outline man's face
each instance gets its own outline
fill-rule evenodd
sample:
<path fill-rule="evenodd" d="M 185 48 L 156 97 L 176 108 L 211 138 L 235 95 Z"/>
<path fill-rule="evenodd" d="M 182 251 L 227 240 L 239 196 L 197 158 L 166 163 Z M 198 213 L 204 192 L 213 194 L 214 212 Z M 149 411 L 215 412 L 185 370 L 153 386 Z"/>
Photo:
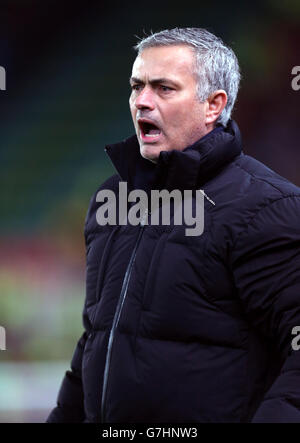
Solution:
<path fill-rule="evenodd" d="M 205 124 L 205 103 L 201 103 L 196 95 L 196 81 L 194 73 L 194 53 L 191 47 L 184 45 L 146 48 L 136 59 L 133 65 L 132 75 L 130 80 L 132 91 L 129 102 L 132 117 L 140 147 L 141 155 L 147 159 L 156 162 L 161 151 L 182 150 L 199 139 L 209 131 Z"/>

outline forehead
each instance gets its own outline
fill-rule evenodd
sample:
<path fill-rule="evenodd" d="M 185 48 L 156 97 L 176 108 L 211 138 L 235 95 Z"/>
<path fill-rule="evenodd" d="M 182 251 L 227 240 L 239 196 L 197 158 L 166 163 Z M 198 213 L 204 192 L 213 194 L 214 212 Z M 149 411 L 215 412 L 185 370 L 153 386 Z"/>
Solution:
<path fill-rule="evenodd" d="M 147 48 L 142 51 L 135 60 L 132 70 L 132 76 L 142 79 L 145 77 L 171 77 L 175 76 L 181 78 L 193 76 L 194 69 L 195 57 L 193 49 L 186 45 L 173 45 L 171 46 L 162 46 Z"/>

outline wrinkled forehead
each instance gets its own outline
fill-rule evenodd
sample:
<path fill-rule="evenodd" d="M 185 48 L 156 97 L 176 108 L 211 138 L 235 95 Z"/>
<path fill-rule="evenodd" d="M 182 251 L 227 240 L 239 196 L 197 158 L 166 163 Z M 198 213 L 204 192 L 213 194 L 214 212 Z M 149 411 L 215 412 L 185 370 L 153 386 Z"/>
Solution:
<path fill-rule="evenodd" d="M 132 76 L 138 78 L 153 76 L 157 77 L 176 76 L 183 78 L 193 76 L 195 71 L 195 54 L 192 47 L 185 45 L 171 45 L 169 46 L 161 46 L 146 48 L 138 55 L 133 64 L 132 71 Z"/>

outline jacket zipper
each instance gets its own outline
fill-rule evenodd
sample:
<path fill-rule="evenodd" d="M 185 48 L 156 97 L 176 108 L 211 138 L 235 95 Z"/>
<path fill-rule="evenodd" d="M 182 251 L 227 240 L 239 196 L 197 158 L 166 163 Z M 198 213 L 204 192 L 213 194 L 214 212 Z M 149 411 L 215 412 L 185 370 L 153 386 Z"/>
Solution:
<path fill-rule="evenodd" d="M 105 363 L 103 384 L 101 404 L 101 422 L 104 423 L 105 417 L 105 405 L 107 389 L 109 371 L 110 367 L 112 348 L 114 340 L 115 332 L 116 328 L 117 328 L 122 310 L 126 296 L 132 269 L 135 259 L 138 246 L 142 236 L 144 230 L 145 220 L 147 216 L 147 210 L 146 210 L 143 217 L 142 221 L 140 223 L 141 228 L 128 264 L 122 286 L 118 302 L 114 316 L 112 326 L 110 332 L 107 350 Z"/>

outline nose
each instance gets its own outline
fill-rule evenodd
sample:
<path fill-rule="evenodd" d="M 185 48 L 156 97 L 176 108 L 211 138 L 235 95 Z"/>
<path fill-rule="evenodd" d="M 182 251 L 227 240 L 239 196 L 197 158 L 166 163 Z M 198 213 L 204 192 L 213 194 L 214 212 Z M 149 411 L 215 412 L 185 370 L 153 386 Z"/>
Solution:
<path fill-rule="evenodd" d="M 152 110 L 155 108 L 155 104 L 154 100 L 153 91 L 149 88 L 145 86 L 139 93 L 137 97 L 136 98 L 135 105 L 137 109 L 142 110 L 149 109 L 147 110 Z"/>

